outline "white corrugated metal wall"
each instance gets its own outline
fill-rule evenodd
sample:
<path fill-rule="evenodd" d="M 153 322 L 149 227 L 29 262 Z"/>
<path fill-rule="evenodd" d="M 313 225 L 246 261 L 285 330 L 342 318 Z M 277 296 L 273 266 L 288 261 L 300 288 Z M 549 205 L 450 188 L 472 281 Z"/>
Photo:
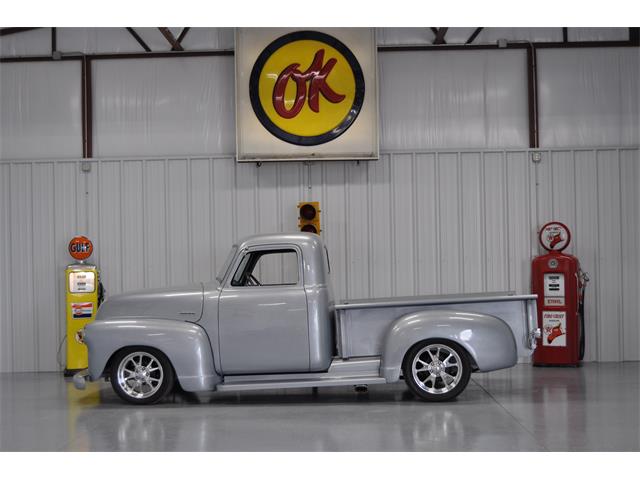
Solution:
<path fill-rule="evenodd" d="M 359 165 L 351 162 L 306 166 L 295 164 L 235 165 L 229 155 L 233 150 L 233 61 L 230 57 L 94 61 L 94 154 L 123 157 L 93 161 L 90 174 L 80 172 L 79 65 L 75 62 L 32 62 L 0 65 L 0 274 L 0 371 L 56 370 L 56 353 L 63 334 L 62 274 L 67 261 L 66 243 L 77 232 L 92 236 L 108 292 L 212 278 L 233 239 L 254 232 L 294 230 L 296 221 L 295 203 L 304 198 L 322 201 L 324 235 L 332 251 L 336 292 L 341 297 L 528 289 L 529 260 L 536 252 L 535 227 L 550 219 L 564 220 L 574 231 L 574 250 L 592 278 L 587 297 L 587 360 L 639 360 L 639 243 L 639 57 L 637 48 L 539 50 L 540 139 L 546 150 L 539 166 L 528 160 L 524 52 L 516 51 L 380 53 L 380 147 L 387 151 L 378 162 Z M 59 46 L 69 51 L 136 51 L 140 47 L 120 29 L 59 29 Z M 1 38 L 1 55 L 49 53 L 49 34 L 44 29 Z M 193 29 L 186 38 L 189 48 L 232 48 L 234 39 L 230 29 Z M 485 29 L 483 42 L 497 38 L 555 40 L 561 29 Z M 430 29 L 379 29 L 379 44 L 430 43 Z M 629 33 L 624 29 L 570 29 L 569 34 L 585 39 L 618 39 Z M 140 29 L 155 50 L 169 49 L 156 29 Z M 473 29 L 452 28 L 447 35 L 464 41 Z"/>
<path fill-rule="evenodd" d="M 90 173 L 81 173 L 80 160 L 37 161 L 19 160 L 0 163 L 0 219 L 3 250 L 0 256 L 2 321 L 0 371 L 56 370 L 56 350 L 64 334 L 63 277 L 68 239 L 76 232 L 86 232 L 96 243 L 94 261 L 100 265 L 108 294 L 139 288 L 212 279 L 234 239 L 255 232 L 296 230 L 296 203 L 303 198 L 321 201 L 324 236 L 332 254 L 333 279 L 337 297 L 354 297 L 511 290 L 528 292 L 530 258 L 537 253 L 536 226 L 551 218 L 566 222 L 575 233 L 571 251 L 577 254 L 592 277 L 587 296 L 587 360 L 640 360 L 639 343 L 638 187 L 640 180 L 638 148 L 544 150 L 541 164 L 532 163 L 528 150 L 386 152 L 377 163 L 337 162 L 308 166 L 297 164 L 236 165 L 232 157 L 192 158 L 103 159 L 93 161 Z"/>

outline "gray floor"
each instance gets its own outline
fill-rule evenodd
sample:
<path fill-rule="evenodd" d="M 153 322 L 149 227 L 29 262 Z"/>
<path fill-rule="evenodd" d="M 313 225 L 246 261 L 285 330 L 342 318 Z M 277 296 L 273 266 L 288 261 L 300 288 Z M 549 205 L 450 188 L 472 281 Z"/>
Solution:
<path fill-rule="evenodd" d="M 134 407 L 122 404 L 106 383 L 93 384 L 86 391 L 78 392 L 58 374 L 0 374 L 0 450 L 77 451 L 203 450 L 388 451 L 566 450 L 640 451 L 640 362 L 623 363 L 587 364 L 578 369 L 535 368 L 525 365 L 489 374 L 474 374 L 468 387 L 455 402 L 440 404 L 428 404 L 418 401 L 408 393 L 403 383 L 371 387 L 367 394 L 357 394 L 350 388 L 303 389 L 236 394 L 176 395 L 161 404 L 149 407 Z"/>

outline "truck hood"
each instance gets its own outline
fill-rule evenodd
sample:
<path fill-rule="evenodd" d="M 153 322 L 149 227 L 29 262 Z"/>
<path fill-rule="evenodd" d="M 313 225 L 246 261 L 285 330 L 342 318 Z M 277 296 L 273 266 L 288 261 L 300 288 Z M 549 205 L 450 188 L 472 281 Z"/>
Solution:
<path fill-rule="evenodd" d="M 200 320 L 203 310 L 203 283 L 199 283 L 186 286 L 150 289 L 135 291 L 112 296 L 100 306 L 96 316 L 96 321 L 117 318 L 145 318 L 190 321 L 194 322 Z"/>

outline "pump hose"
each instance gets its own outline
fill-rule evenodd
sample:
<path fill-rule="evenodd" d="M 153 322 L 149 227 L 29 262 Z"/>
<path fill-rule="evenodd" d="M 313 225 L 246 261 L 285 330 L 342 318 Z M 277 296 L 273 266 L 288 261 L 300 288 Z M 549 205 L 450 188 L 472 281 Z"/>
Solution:
<path fill-rule="evenodd" d="M 579 359 L 581 362 L 584 358 L 585 350 L 585 331 L 584 308 L 584 289 L 582 293 L 582 298 L 579 304 L 578 314 L 580 318 L 580 334 L 579 355 Z"/>

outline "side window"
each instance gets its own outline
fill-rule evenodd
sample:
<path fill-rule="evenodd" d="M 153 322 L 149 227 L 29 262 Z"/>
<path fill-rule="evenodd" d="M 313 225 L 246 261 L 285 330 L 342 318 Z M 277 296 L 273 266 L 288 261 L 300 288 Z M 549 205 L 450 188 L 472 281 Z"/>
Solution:
<path fill-rule="evenodd" d="M 246 254 L 241 261 L 231 281 L 231 286 L 263 286 L 294 285 L 298 284 L 298 256 L 295 250 L 291 249 L 281 249 L 279 250 L 273 250 L 257 251 Z"/>
<path fill-rule="evenodd" d="M 246 271 L 252 255 L 250 254 L 245 254 L 240 263 L 231 281 L 231 285 L 236 286 L 245 286 L 245 281 Z"/>

